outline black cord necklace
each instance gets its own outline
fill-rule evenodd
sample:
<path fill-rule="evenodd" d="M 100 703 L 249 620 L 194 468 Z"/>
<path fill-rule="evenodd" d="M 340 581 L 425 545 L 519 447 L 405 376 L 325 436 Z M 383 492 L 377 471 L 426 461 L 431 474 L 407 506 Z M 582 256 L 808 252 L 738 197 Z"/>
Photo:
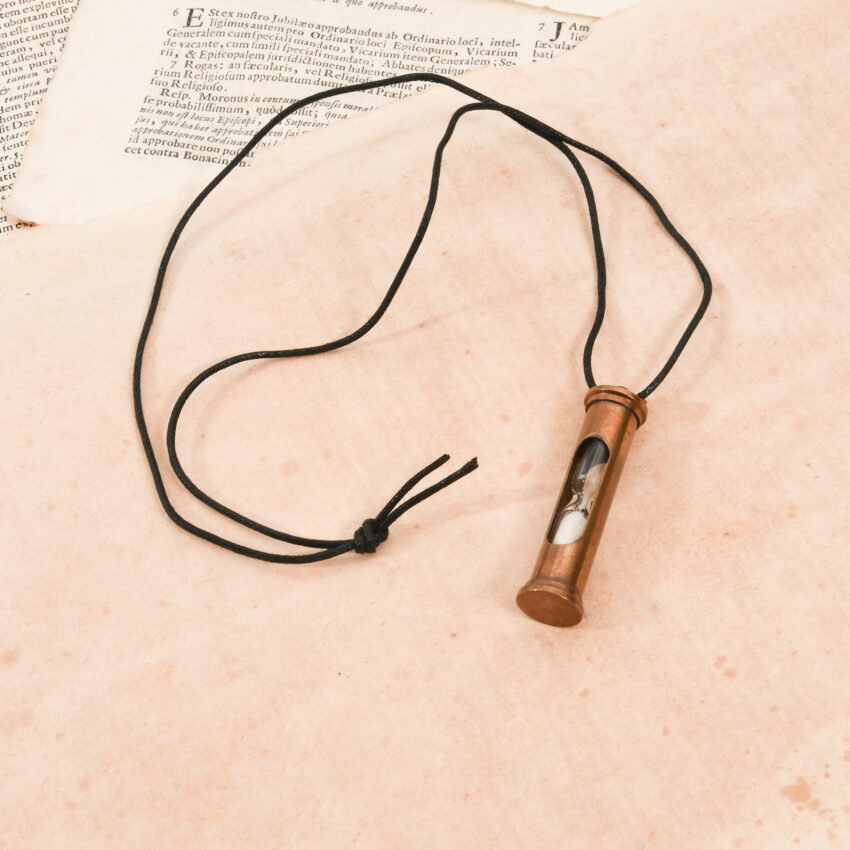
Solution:
<path fill-rule="evenodd" d="M 498 111 L 563 152 L 581 182 L 588 208 L 597 268 L 597 309 L 583 352 L 583 368 L 588 387 L 595 388 L 591 362 L 594 343 L 602 326 L 605 310 L 606 268 L 595 198 L 589 178 L 575 151 L 581 151 L 604 163 L 645 199 L 666 231 L 694 264 L 703 285 L 702 297 L 694 314 L 661 370 L 637 395 L 622 388 L 596 388 L 618 398 L 595 398 L 588 406 L 588 414 L 600 405 L 625 410 L 635 429 L 645 415 L 644 400 L 664 381 L 705 313 L 711 297 L 710 275 L 692 247 L 670 222 L 657 200 L 636 178 L 605 154 L 568 136 L 521 111 L 498 102 L 453 79 L 431 73 L 414 73 L 321 91 L 289 105 L 266 123 L 190 204 L 173 231 L 161 260 L 135 355 L 133 378 L 133 393 L 136 422 L 160 502 L 168 516 L 184 530 L 235 553 L 274 563 L 303 563 L 320 561 L 351 551 L 361 553 L 372 552 L 387 538 L 389 527 L 410 508 L 477 468 L 477 459 L 472 459 L 449 476 L 405 499 L 416 485 L 450 458 L 444 454 L 408 480 L 374 518 L 365 520 L 350 538 L 325 540 L 302 537 L 266 526 L 231 509 L 202 491 L 184 471 L 176 450 L 176 431 L 180 415 L 189 397 L 206 380 L 225 369 L 247 361 L 296 357 L 326 353 L 354 342 L 370 331 L 387 311 L 424 238 L 436 203 L 443 153 L 460 119 L 469 112 L 485 110 Z M 203 370 L 182 390 L 171 412 L 166 437 L 169 460 L 179 482 L 200 501 L 239 524 L 272 539 L 316 550 L 305 554 L 279 554 L 242 545 L 197 526 L 178 513 L 167 494 L 145 420 L 141 390 L 143 358 L 163 288 L 167 268 L 181 234 L 198 207 L 274 127 L 298 110 L 323 99 L 408 82 L 427 82 L 447 85 L 476 101 L 456 109 L 436 149 L 426 207 L 408 250 L 380 305 L 365 323 L 344 337 L 319 345 L 290 349 L 249 352 L 229 357 Z M 587 484 L 588 472 L 604 464 L 607 469 L 595 498 L 581 507 L 589 530 L 582 535 L 588 540 L 602 531 L 605 497 L 609 504 L 626 448 L 617 455 L 614 436 L 584 436 L 579 449 L 590 439 L 599 439 L 608 451 L 607 458 L 587 466 L 576 453 L 571 476 L 583 475 L 581 485 Z M 573 576 L 572 581 L 547 573 L 548 579 L 568 584 L 580 594 L 584 581 Z M 532 599 L 559 595 L 546 587 L 527 590 Z M 548 540 L 548 545 L 562 552 L 571 545 Z M 587 552 L 579 559 L 589 567 Z M 547 619 L 534 610 L 527 611 L 540 619 Z"/>

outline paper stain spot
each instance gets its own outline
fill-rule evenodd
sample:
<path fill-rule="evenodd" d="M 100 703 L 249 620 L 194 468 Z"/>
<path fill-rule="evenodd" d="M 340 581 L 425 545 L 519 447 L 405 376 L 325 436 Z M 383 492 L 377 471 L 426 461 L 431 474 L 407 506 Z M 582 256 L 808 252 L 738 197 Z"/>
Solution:
<path fill-rule="evenodd" d="M 590 693 L 590 689 L 585 689 L 580 692 L 580 697 L 584 698 L 588 697 Z"/>
<path fill-rule="evenodd" d="M 716 660 L 714 664 L 715 668 L 719 669 L 722 668 L 726 660 L 726 656 L 720 655 Z"/>
<path fill-rule="evenodd" d="M 10 735 L 21 729 L 31 726 L 34 720 L 34 714 L 32 709 L 27 708 L 16 711 L 8 712 L 0 716 L 0 734 Z"/>
<path fill-rule="evenodd" d="M 516 182 L 517 176 L 515 170 L 507 166 L 502 166 L 499 170 L 499 175 L 503 178 L 503 182 L 508 185 L 512 185 Z"/>
<path fill-rule="evenodd" d="M 787 514 L 787 518 L 793 518 L 797 515 L 798 509 L 798 505 L 791 503 L 789 506 Z"/>
<path fill-rule="evenodd" d="M 850 762 L 850 750 L 848 750 L 844 752 L 843 756 L 843 760 L 847 762 Z"/>
<path fill-rule="evenodd" d="M 735 678 L 737 675 L 737 671 L 732 668 L 728 668 L 724 670 L 724 675 L 730 678 Z"/>
<path fill-rule="evenodd" d="M 529 460 L 522 463 L 518 468 L 518 474 L 521 476 L 528 474 L 531 470 L 533 466 L 533 462 Z"/>
<path fill-rule="evenodd" d="M 792 785 L 786 786 L 780 789 L 780 793 L 788 798 L 791 802 L 801 804 L 808 802 L 811 797 L 811 788 L 808 782 L 802 776 L 797 778 L 796 782 Z"/>
<path fill-rule="evenodd" d="M 0 653 L 0 662 L 10 666 L 16 664 L 20 658 L 20 649 L 16 648 L 11 648 Z"/>
<path fill-rule="evenodd" d="M 281 464 L 281 473 L 284 475 L 294 475 L 299 469 L 299 465 L 294 459 L 290 459 Z"/>
<path fill-rule="evenodd" d="M 662 730 L 662 735 L 667 737 L 670 733 L 668 726 L 664 726 Z"/>

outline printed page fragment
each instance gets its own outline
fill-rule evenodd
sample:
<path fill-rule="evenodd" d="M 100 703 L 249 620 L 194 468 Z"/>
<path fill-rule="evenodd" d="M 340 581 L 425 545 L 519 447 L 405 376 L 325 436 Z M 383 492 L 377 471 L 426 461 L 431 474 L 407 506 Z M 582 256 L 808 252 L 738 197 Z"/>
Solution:
<path fill-rule="evenodd" d="M 268 119 L 289 103 L 322 89 L 420 70 L 454 76 L 485 65 L 504 67 L 553 58 L 575 47 L 588 36 L 594 19 L 497 0 L 289 0 L 265 6 L 251 0 L 225 0 L 214 7 L 175 7 L 173 0 L 153 0 L 142 6 L 130 0 L 84 0 L 71 26 L 65 54 L 55 80 L 45 98 L 44 114 L 35 126 L 6 209 L 12 217 L 36 223 L 84 221 L 140 205 L 211 178 Z M 264 145 L 313 129 L 426 88 L 426 84 L 411 83 L 313 104 L 273 131 Z M 119 21 L 132 21 L 133 40 L 117 37 L 114 28 Z"/>
<path fill-rule="evenodd" d="M 18 171 L 28 135 L 36 115 L 40 101 L 53 75 L 71 17 L 79 0 L 0 0 L 0 201 L 8 195 Z M 15 223 L 7 219 L 0 208 L 0 236 L 11 234 L 17 229 Z"/>
<path fill-rule="evenodd" d="M 618 11 L 638 4 L 642 0 L 512 0 L 520 3 L 578 15 L 583 15 L 598 18 L 604 17 Z"/>

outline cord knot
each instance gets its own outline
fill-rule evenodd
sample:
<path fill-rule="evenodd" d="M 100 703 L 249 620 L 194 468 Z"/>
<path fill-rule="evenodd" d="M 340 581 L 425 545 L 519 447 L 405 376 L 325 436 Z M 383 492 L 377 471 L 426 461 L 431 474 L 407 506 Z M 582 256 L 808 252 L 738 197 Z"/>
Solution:
<path fill-rule="evenodd" d="M 360 554 L 367 553 L 374 553 L 379 545 L 388 538 L 388 529 L 384 526 L 377 523 L 375 519 L 370 518 L 363 521 L 361 525 L 354 533 L 353 537 L 354 547 L 354 551 Z"/>

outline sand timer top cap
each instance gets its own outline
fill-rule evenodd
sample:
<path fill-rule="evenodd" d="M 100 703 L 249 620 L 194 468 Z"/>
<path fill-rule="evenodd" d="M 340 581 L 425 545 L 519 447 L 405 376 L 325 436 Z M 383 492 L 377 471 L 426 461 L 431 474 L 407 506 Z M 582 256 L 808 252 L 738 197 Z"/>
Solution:
<path fill-rule="evenodd" d="M 630 410 L 635 416 L 639 428 L 646 420 L 648 411 L 646 401 L 623 386 L 599 385 L 590 389 L 585 396 L 584 402 L 586 411 L 593 403 L 600 401 L 607 401 L 619 404 Z"/>

